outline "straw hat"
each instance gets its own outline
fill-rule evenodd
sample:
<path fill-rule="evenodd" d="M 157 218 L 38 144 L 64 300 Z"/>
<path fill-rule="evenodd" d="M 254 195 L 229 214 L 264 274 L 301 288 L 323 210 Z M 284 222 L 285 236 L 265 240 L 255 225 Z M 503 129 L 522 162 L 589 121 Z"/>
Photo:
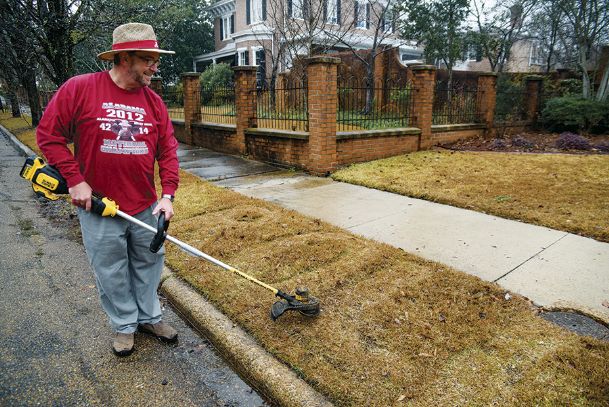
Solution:
<path fill-rule="evenodd" d="M 100 53 L 97 57 L 103 60 L 113 60 L 115 54 L 124 51 L 148 51 L 166 54 L 173 54 L 176 52 L 159 49 L 155 33 L 151 25 L 139 23 L 127 23 L 116 28 L 113 33 L 113 39 L 112 50 Z"/>

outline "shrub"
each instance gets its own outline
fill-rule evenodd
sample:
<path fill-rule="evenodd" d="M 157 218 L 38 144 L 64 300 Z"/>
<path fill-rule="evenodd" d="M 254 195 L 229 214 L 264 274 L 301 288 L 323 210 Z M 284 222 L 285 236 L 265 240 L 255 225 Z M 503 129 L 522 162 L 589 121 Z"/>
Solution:
<path fill-rule="evenodd" d="M 210 88 L 223 87 L 230 86 L 233 82 L 233 72 L 231 68 L 228 64 L 222 63 L 211 65 L 205 69 L 205 71 L 201 74 L 200 79 L 201 87 L 206 88 Z"/>
<path fill-rule="evenodd" d="M 562 132 L 556 142 L 556 146 L 560 149 L 565 150 L 588 150 L 591 148 L 590 144 L 588 140 L 582 136 L 578 134 L 569 132 Z"/>
<path fill-rule="evenodd" d="M 494 139 L 491 145 L 491 148 L 494 149 L 504 149 L 506 146 L 506 144 L 504 140 L 499 138 L 495 138 L 497 139 Z"/>
<path fill-rule="evenodd" d="M 517 135 L 512 140 L 512 145 L 518 147 L 529 149 L 533 147 L 533 145 L 530 141 L 525 138 L 521 136 Z"/>
<path fill-rule="evenodd" d="M 544 126 L 551 131 L 584 131 L 601 132 L 609 129 L 609 104 L 592 100 L 569 96 L 565 97 L 550 99 L 543 110 L 541 120 Z"/>
<path fill-rule="evenodd" d="M 608 142 L 604 142 L 595 146 L 596 149 L 600 151 L 605 153 L 609 153 L 609 144 Z"/>

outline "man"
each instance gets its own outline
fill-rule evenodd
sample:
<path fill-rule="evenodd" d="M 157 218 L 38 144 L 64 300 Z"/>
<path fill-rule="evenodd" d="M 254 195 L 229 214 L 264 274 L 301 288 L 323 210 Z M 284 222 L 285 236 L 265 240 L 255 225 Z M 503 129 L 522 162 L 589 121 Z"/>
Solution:
<path fill-rule="evenodd" d="M 114 61 L 112 70 L 73 77 L 61 86 L 47 107 L 37 130 L 37 143 L 50 164 L 56 166 L 67 181 L 73 204 L 79 206 L 79 217 L 85 248 L 94 272 L 101 303 L 115 332 L 112 344 L 113 351 L 120 356 L 130 355 L 134 349 L 134 332 L 138 329 L 170 343 L 177 341 L 177 331 L 161 320 L 160 304 L 156 293 L 164 260 L 164 249 L 156 254 L 148 250 L 152 236 L 149 232 L 120 218 L 101 217 L 90 212 L 92 192 L 98 193 L 116 201 L 122 211 L 156 227 L 156 217 L 162 210 L 168 221 L 173 215 L 173 198 L 179 182 L 178 173 L 177 144 L 166 108 L 161 98 L 147 87 L 158 68 L 160 54 L 171 54 L 175 52 L 159 49 L 153 28 L 148 24 L 130 23 L 114 29 L 112 49 L 97 55 L 102 60 Z M 154 161 L 158 163 L 162 187 L 162 197 L 158 202 L 154 182 Z M 66 147 L 69 142 L 74 142 L 74 154 Z"/>

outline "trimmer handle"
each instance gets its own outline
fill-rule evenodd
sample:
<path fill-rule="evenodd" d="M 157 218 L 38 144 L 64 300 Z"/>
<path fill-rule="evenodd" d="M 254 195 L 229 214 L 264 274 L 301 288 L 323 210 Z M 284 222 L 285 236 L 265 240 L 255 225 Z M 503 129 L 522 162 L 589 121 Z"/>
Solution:
<path fill-rule="evenodd" d="M 167 236 L 167 232 L 169 225 L 169 221 L 165 219 L 165 214 L 162 210 L 159 215 L 157 227 L 157 231 L 150 244 L 149 250 L 153 253 L 157 253 L 162 246 Z"/>
<path fill-rule="evenodd" d="M 93 195 L 91 199 L 91 212 L 92 212 L 101 216 L 110 216 L 114 217 L 117 213 L 118 207 L 114 201 L 106 197 L 100 197 Z"/>

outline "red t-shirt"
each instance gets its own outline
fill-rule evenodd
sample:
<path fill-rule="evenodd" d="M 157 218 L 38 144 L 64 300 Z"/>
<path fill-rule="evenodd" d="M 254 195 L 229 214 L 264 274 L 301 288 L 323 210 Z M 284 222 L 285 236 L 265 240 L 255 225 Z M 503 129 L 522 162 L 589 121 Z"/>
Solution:
<path fill-rule="evenodd" d="M 157 200 L 154 182 L 154 162 L 158 161 L 163 194 L 175 194 L 179 181 L 177 151 L 178 144 L 165 106 L 161 98 L 147 87 L 129 91 L 117 87 L 107 71 L 73 77 L 61 86 L 48 105 L 37 128 L 37 143 L 50 164 L 56 166 L 71 187 L 83 181 L 87 182 L 94 191 L 116 201 L 122 211 L 132 215 L 144 210 Z M 66 145 L 74 141 L 74 156 Z"/>

